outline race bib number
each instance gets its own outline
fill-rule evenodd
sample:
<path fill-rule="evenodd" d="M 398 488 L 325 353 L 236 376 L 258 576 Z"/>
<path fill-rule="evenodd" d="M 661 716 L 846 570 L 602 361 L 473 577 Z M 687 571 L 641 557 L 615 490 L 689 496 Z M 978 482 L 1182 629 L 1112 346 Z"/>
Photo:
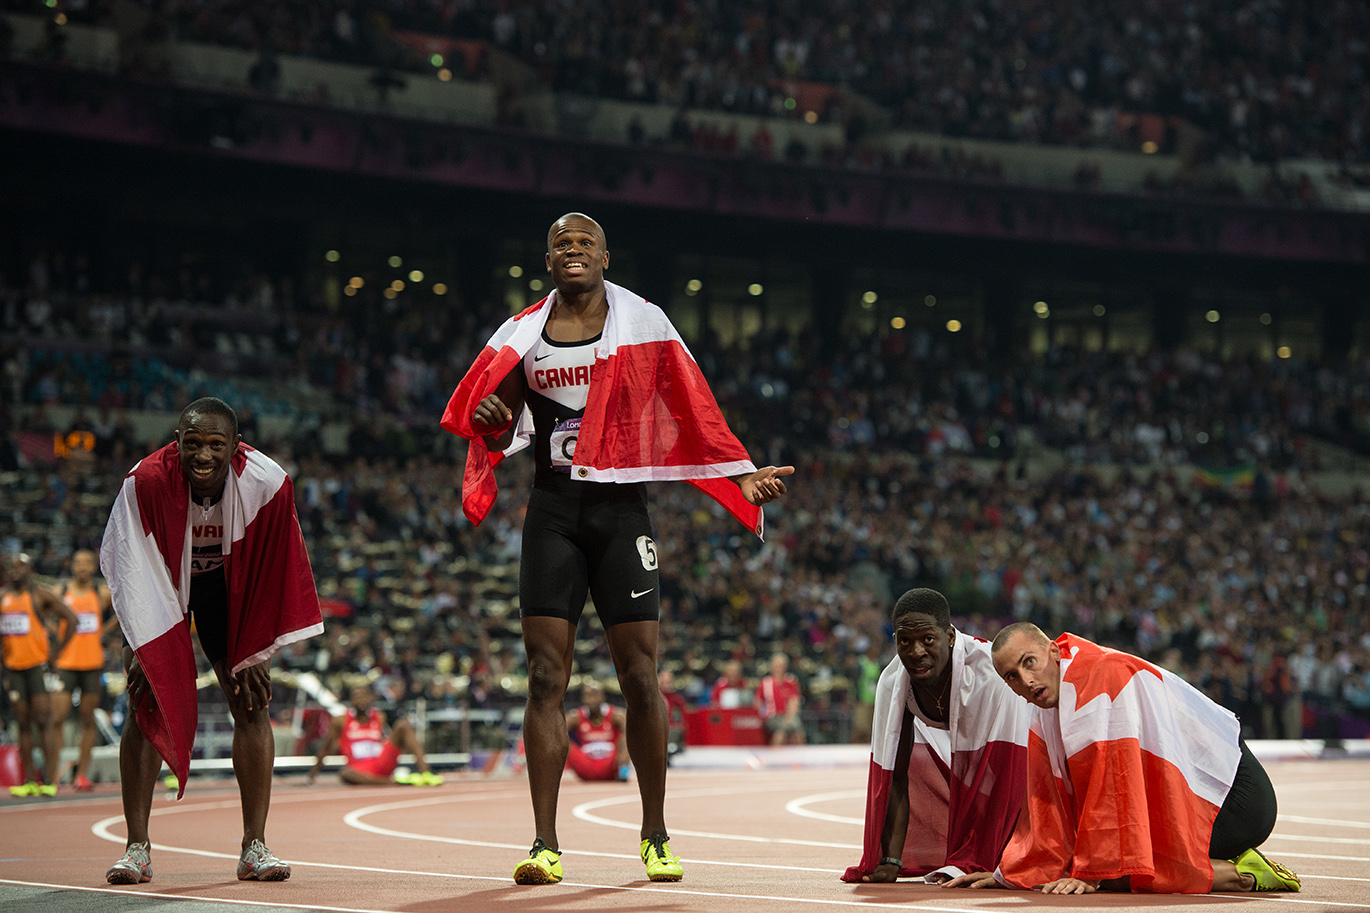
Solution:
<path fill-rule="evenodd" d="M 0 635 L 7 636 L 20 636 L 27 635 L 30 631 L 30 616 L 26 613 L 4 613 L 0 618 Z"/>
<path fill-rule="evenodd" d="M 569 474 L 572 464 L 581 421 L 581 417 L 577 417 L 558 422 L 549 436 L 551 465 L 555 470 Z"/>
<path fill-rule="evenodd" d="M 352 754 L 355 760 L 366 760 L 377 757 L 381 754 L 382 748 L 382 743 L 375 741 L 362 741 L 360 742 L 354 742 L 352 746 Z"/>
<path fill-rule="evenodd" d="M 616 746 L 613 742 L 607 741 L 589 742 L 581 747 L 585 756 L 593 760 L 602 760 L 613 756 L 616 752 Z"/>
<path fill-rule="evenodd" d="M 77 613 L 76 634 L 91 634 L 98 633 L 100 627 L 99 618 L 95 613 Z"/>

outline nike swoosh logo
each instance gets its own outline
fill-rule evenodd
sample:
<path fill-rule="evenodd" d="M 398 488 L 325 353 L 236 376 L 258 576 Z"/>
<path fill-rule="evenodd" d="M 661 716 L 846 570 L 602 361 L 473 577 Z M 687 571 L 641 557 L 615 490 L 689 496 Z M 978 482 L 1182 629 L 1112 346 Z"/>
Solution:
<path fill-rule="evenodd" d="M 631 598 L 635 599 L 645 595 L 653 591 L 656 588 L 649 588 L 648 590 L 639 592 L 635 591 L 631 591 Z"/>
<path fill-rule="evenodd" d="M 550 357 L 556 353 L 548 353 L 542 356 L 534 356 L 533 360 L 536 362 L 543 360 Z"/>

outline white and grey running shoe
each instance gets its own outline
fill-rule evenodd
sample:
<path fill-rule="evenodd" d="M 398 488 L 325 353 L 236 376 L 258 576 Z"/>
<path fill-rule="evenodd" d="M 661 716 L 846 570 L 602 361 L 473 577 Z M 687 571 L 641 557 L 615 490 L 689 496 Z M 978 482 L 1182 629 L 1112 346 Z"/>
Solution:
<path fill-rule="evenodd" d="M 260 840 L 253 840 L 247 849 L 243 851 L 237 869 L 238 880 L 283 881 L 290 877 L 291 871 L 289 865 L 279 860 Z"/>
<path fill-rule="evenodd" d="M 106 879 L 109 884 L 136 884 L 148 882 L 152 879 L 152 870 L 150 860 L 150 844 L 146 842 L 130 844 L 121 858 L 107 870 Z"/>

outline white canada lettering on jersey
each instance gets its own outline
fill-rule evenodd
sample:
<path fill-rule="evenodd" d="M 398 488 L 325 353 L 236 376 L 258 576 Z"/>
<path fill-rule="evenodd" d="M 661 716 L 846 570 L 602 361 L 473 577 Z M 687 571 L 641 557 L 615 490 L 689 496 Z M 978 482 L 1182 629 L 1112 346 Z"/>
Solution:
<path fill-rule="evenodd" d="M 191 574 L 195 575 L 213 571 L 223 565 L 223 539 L 224 533 L 222 499 L 206 509 L 202 504 L 192 502 L 190 506 L 192 546 L 191 557 Z"/>
<path fill-rule="evenodd" d="M 598 339 L 570 344 L 552 344 L 544 337 L 524 356 L 525 377 L 529 388 L 571 410 L 579 411 L 585 408 Z"/>

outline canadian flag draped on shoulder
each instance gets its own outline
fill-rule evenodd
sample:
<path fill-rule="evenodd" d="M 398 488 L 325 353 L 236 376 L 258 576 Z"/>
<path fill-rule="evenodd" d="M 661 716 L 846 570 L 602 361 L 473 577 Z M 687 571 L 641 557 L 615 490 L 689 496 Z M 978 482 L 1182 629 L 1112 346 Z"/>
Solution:
<path fill-rule="evenodd" d="M 622 287 L 605 282 L 608 314 L 597 352 L 571 470 L 572 478 L 600 482 L 687 481 L 712 497 L 758 536 L 764 534 L 761 508 L 747 502 L 731 477 L 756 471 L 744 447 L 731 432 L 699 368 L 677 332 L 661 309 Z M 505 322 L 494 334 L 451 396 L 441 422 L 443 428 L 470 441 L 463 485 L 463 512 L 476 525 L 486 517 L 498 493 L 492 467 L 528 445 L 532 432 L 529 411 L 515 417 L 515 435 L 507 450 L 491 453 L 485 436 L 490 431 L 474 429 L 471 418 L 479 401 L 492 394 L 540 338 L 556 297 L 556 292 Z"/>
<path fill-rule="evenodd" d="M 103 537 L 100 562 L 121 627 L 148 680 L 154 700 L 144 700 L 135 708 L 139 726 L 180 781 L 180 794 L 184 792 L 197 722 L 196 670 L 188 616 L 191 575 L 190 491 L 182 472 L 178 446 L 173 442 L 140 461 L 124 479 Z M 284 469 L 260 452 L 240 442 L 232 458 L 222 498 L 224 527 L 223 567 L 228 593 L 228 658 L 231 675 L 271 657 L 282 646 L 322 633 L 323 626 L 314 580 L 293 501 L 293 486 Z"/>
<path fill-rule="evenodd" d="M 1240 758 L 1238 719 L 1171 672 L 1132 656 L 1066 633 L 1056 641 L 1061 653 L 1061 683 L 1058 708 L 1031 708 L 1029 743 L 1029 785 L 1025 813 L 1001 861 L 999 878 L 1014 887 L 1031 888 L 1067 876 L 1090 881 L 1130 876 L 1133 892 L 1209 893 L 1213 876 L 1208 853 L 1213 823 L 1233 781 Z"/>
<path fill-rule="evenodd" d="M 951 702 L 947 730 L 936 729 L 914 714 L 913 743 L 908 767 L 910 816 L 900 872 L 904 875 L 945 875 L 953 877 L 975 871 L 992 871 L 1013 830 L 1023 799 L 1026 782 L 1027 704 L 1012 692 L 995 671 L 988 642 L 957 632 L 952 648 Z M 909 675 L 897 657 L 886 667 L 877 684 L 862 859 L 842 876 L 842 881 L 858 882 L 878 866 L 884 855 L 882 837 L 910 685 Z"/>

